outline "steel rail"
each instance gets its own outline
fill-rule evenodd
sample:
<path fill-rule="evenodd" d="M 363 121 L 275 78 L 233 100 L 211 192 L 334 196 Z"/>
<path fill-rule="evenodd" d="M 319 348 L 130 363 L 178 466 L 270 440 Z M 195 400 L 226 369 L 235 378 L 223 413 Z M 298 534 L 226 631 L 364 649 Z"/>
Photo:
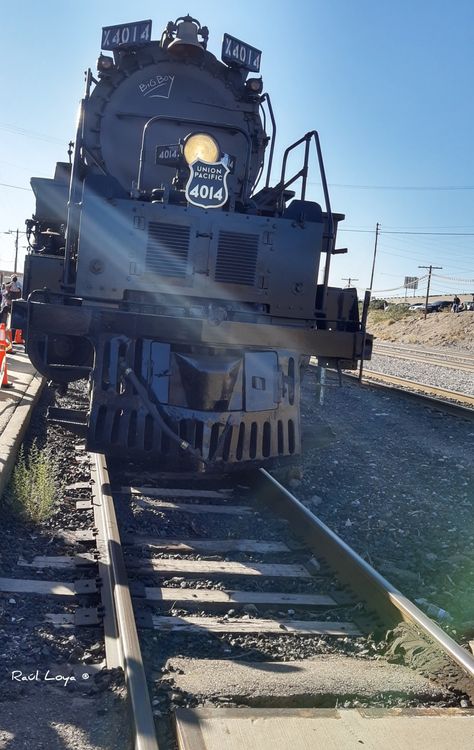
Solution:
<path fill-rule="evenodd" d="M 364 377 L 360 385 L 383 389 L 390 389 L 405 397 L 420 401 L 425 401 L 427 405 L 447 413 L 451 413 L 465 418 L 472 419 L 474 415 L 474 397 L 456 391 L 452 391 L 396 376 L 389 375 L 372 370 L 364 369 Z M 358 379 L 358 376 L 348 371 L 342 371 L 342 377 L 351 380 Z M 310 366 L 317 367 L 317 357 L 311 357 Z M 327 382 L 320 387 L 335 387 Z M 429 393 L 438 395 L 428 395 Z"/>
<path fill-rule="evenodd" d="M 423 394 L 433 394 L 431 397 L 425 396 L 438 404 L 446 404 L 448 400 L 459 402 L 470 407 L 469 409 L 464 407 L 464 411 L 467 415 L 474 410 L 474 396 L 470 396 L 459 392 L 433 386 L 397 376 L 390 375 L 376 371 L 364 369 L 364 379 L 367 381 L 378 380 L 393 386 L 398 386 L 397 390 L 407 393 L 406 389 L 410 389 L 421 397 Z M 434 394 L 437 394 L 438 398 L 434 398 Z M 351 377 L 349 373 L 347 377 Z"/>
<path fill-rule="evenodd" d="M 453 361 L 457 360 L 458 362 L 474 366 L 474 354 L 462 354 L 455 351 L 438 349 L 426 349 L 404 344 L 377 340 L 373 347 L 374 353 L 390 353 L 393 351 L 397 351 L 405 353 L 412 353 L 416 355 L 431 357 L 434 359 L 439 358 L 449 359 Z"/>
<path fill-rule="evenodd" d="M 463 362 L 445 359 L 441 360 L 437 355 L 432 355 L 420 353 L 413 354 L 397 350 L 391 351 L 374 347 L 373 354 L 390 358 L 408 360 L 411 362 L 426 364 L 437 367 L 442 367 L 457 370 L 463 372 L 474 372 L 474 362 Z"/>
<path fill-rule="evenodd" d="M 338 574 L 344 582 L 365 599 L 385 619 L 396 622 L 402 620 L 416 625 L 429 639 L 446 653 L 470 676 L 474 678 L 474 657 L 456 642 L 414 604 L 352 549 L 264 469 L 260 469 L 251 476 L 263 502 L 273 511 L 287 519 L 292 529 L 302 536 L 318 557 L 323 557 Z"/>
<path fill-rule="evenodd" d="M 106 665 L 108 669 L 119 668 L 123 669 L 124 663 L 114 603 L 114 578 L 109 553 L 106 519 L 104 517 L 104 510 L 103 497 L 100 490 L 101 486 L 97 469 L 97 455 L 90 453 L 91 465 L 94 523 L 97 530 L 96 545 L 99 554 L 98 565 L 98 576 L 101 583 L 100 591 L 103 613 L 103 619 Z"/>
<path fill-rule="evenodd" d="M 100 494 L 104 528 L 112 579 L 113 599 L 121 651 L 123 658 L 123 667 L 133 716 L 135 750 L 160 750 L 156 738 L 155 726 L 139 642 L 118 527 L 105 457 L 101 454 L 93 454 L 98 482 L 97 490 Z"/>

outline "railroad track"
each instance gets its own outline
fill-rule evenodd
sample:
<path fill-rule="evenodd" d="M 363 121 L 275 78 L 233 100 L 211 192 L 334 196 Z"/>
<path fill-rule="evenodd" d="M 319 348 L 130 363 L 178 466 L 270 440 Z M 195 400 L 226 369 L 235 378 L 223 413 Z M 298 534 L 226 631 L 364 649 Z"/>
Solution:
<path fill-rule="evenodd" d="M 150 699 L 137 633 L 144 629 L 173 638 L 185 634 L 206 641 L 210 635 L 231 634 L 235 642 L 252 634 L 290 637 L 300 636 L 355 640 L 377 628 L 382 621 L 386 626 L 403 620 L 412 623 L 468 673 L 474 677 L 474 659 L 418 608 L 374 570 L 263 469 L 250 478 L 250 489 L 233 492 L 228 489 L 207 490 L 122 486 L 111 489 L 111 483 L 103 456 L 94 456 L 96 485 L 93 511 L 100 538 L 109 551 L 102 549 L 104 606 L 109 619 L 104 630 L 114 634 L 109 648 L 111 665 L 116 665 L 118 656 L 125 673 L 134 717 L 136 749 L 147 750 L 158 747 L 153 733 L 155 700 Z M 162 531 L 174 526 L 173 515 L 181 515 L 190 530 L 189 536 L 176 538 L 146 533 L 125 534 L 121 543 L 114 507 L 132 506 L 147 528 L 154 527 L 158 517 Z M 270 539 L 262 539 L 262 530 L 270 530 L 274 521 L 264 518 L 275 513 L 288 529 L 284 543 L 270 532 Z M 254 538 L 233 537 L 232 521 L 245 519 L 255 531 Z M 234 585 L 211 585 L 210 581 L 240 581 Z M 222 518 L 229 535 L 216 538 L 222 530 Z M 294 541 L 293 532 L 303 540 L 303 544 Z M 262 609 L 268 614 L 264 617 L 257 616 Z M 129 587 L 126 579 L 131 577 L 134 583 Z M 281 609 L 292 616 L 283 618 Z M 269 557 L 279 562 L 263 562 Z"/>
<path fill-rule="evenodd" d="M 444 388 L 389 374 L 374 370 L 367 364 L 363 369 L 363 381 L 383 386 L 388 386 L 409 397 L 423 399 L 429 405 L 460 416 L 471 417 L 474 410 L 474 397 L 465 393 Z M 417 363 L 452 369 L 463 372 L 474 373 L 474 355 L 461 355 L 454 352 L 425 349 L 398 344 L 393 345 L 377 342 L 374 348 L 374 354 L 381 356 L 392 357 Z M 346 372 L 348 378 L 356 376 Z"/>
<path fill-rule="evenodd" d="M 406 345 L 396 344 L 387 344 L 377 341 L 373 348 L 374 354 L 408 360 L 419 363 L 454 369 L 466 372 L 474 372 L 474 355 L 467 354 L 463 355 L 456 352 L 444 351 L 429 349 L 423 349 Z"/>
<path fill-rule="evenodd" d="M 474 408 L 474 397 L 463 393 L 433 386 L 415 381 L 409 379 L 391 375 L 364 368 L 363 373 L 363 382 L 368 382 L 376 385 L 380 384 L 389 386 L 409 397 L 421 398 L 425 400 L 427 404 L 465 417 L 472 417 Z M 357 378 L 357 374 L 345 373 L 345 376 L 351 378 Z"/>
<path fill-rule="evenodd" d="M 46 620 L 58 629 L 103 626 L 105 645 L 105 664 L 110 670 L 119 667 L 124 671 L 133 719 L 135 748 L 142 750 L 170 747 L 174 739 L 156 742 L 156 718 L 170 708 L 162 692 L 173 685 L 168 679 L 150 679 L 157 667 L 147 661 L 157 649 L 162 666 L 172 643 L 171 657 L 188 649 L 196 659 L 210 657 L 204 646 L 211 639 L 213 657 L 225 659 L 229 673 L 243 662 L 249 672 L 248 652 L 258 652 L 256 659 L 276 659 L 264 651 L 269 641 L 276 638 L 285 657 L 285 642 L 302 638 L 298 649 L 317 654 L 316 641 L 325 643 L 332 652 L 358 653 L 368 634 L 381 627 L 386 628 L 403 620 L 413 624 L 467 673 L 474 677 L 474 658 L 352 550 L 263 469 L 246 478 L 246 486 L 195 489 L 151 486 L 123 485 L 110 478 L 103 455 L 91 455 L 93 496 L 89 497 L 90 483 L 84 482 L 68 488 L 79 514 L 90 518 L 90 528 L 60 532 L 66 539 L 79 541 L 90 550 L 79 555 L 38 556 L 20 563 L 26 573 L 34 571 L 37 578 L 0 579 L 0 591 L 44 596 L 67 599 L 67 611 L 46 614 Z M 54 571 L 67 580 L 49 580 Z M 105 665 L 97 662 L 96 671 Z"/>
<path fill-rule="evenodd" d="M 135 726 L 135 743 L 138 750 L 157 748 L 155 730 L 158 715 L 167 713 L 168 705 L 156 691 L 156 667 L 149 666 L 150 643 L 156 636 L 165 653 L 171 641 L 192 639 L 198 657 L 201 642 L 211 639 L 218 656 L 232 665 L 247 663 L 247 652 L 260 649 L 251 641 L 300 639 L 309 645 L 318 638 L 330 645 L 346 642 L 346 649 L 356 648 L 374 629 L 404 620 L 414 625 L 470 675 L 474 677 L 474 659 L 405 597 L 358 556 L 263 470 L 247 478 L 249 488 L 191 489 L 185 482 L 178 488 L 154 486 L 142 487 L 138 481 L 127 485 L 110 480 L 103 456 L 91 456 L 94 494 L 89 498 L 90 481 L 69 487 L 68 493 L 82 519 L 89 517 L 88 528 L 58 532 L 66 541 L 78 541 L 89 550 L 80 554 L 59 554 L 20 561 L 23 578 L 0 579 L 0 591 L 23 595 L 34 594 L 48 600 L 67 600 L 67 612 L 52 611 L 45 619 L 58 629 L 104 628 L 105 661 L 87 666 L 98 674 L 103 666 L 124 670 Z M 246 536 L 231 528 L 234 518 L 247 523 L 250 531 Z M 262 649 L 256 658 L 275 660 Z M 88 458 L 83 450 L 76 450 L 80 463 Z M 172 745 L 159 743 L 160 750 Z M 174 518 L 188 519 L 176 524 Z M 179 659 L 172 668 L 180 669 Z"/>
<path fill-rule="evenodd" d="M 362 383 L 381 388 L 390 388 L 406 397 L 424 401 L 428 405 L 441 410 L 461 417 L 472 418 L 474 411 L 474 397 L 460 392 L 433 386 L 406 378 L 391 375 L 373 370 L 365 365 L 363 369 Z M 342 377 L 352 380 L 358 379 L 358 374 L 354 372 L 344 371 Z M 321 387 L 333 387 L 335 383 L 325 379 Z M 311 357 L 310 366 L 317 366 L 317 359 Z"/>
<path fill-rule="evenodd" d="M 158 714 L 169 711 L 156 690 L 156 667 L 150 667 L 150 639 L 159 638 L 159 649 L 174 639 L 192 639 L 198 657 L 198 644 L 212 638 L 212 649 L 229 662 L 229 673 L 240 662 L 248 672 L 248 652 L 260 648 L 251 645 L 251 639 L 299 639 L 310 644 L 316 637 L 327 644 L 345 642 L 348 649 L 361 643 L 375 627 L 404 620 L 414 624 L 469 675 L 474 675 L 472 657 L 351 550 L 263 470 L 248 478 L 249 488 L 191 490 L 184 479 L 180 488 L 151 486 L 141 488 L 139 480 L 127 485 L 113 481 L 114 495 L 103 457 L 85 455 L 84 446 L 75 446 L 78 463 L 92 462 L 94 495 L 90 497 L 90 480 L 70 486 L 67 493 L 81 519 L 76 531 L 69 527 L 56 533 L 69 544 L 78 542 L 89 551 L 78 554 L 56 550 L 56 555 L 20 558 L 15 578 L 0 578 L 0 592 L 26 597 L 31 593 L 44 601 L 47 622 L 67 633 L 103 629 L 105 640 L 105 662 L 89 663 L 87 669 L 100 675 L 103 666 L 124 670 L 135 722 L 136 746 L 148 750 L 157 747 L 155 733 Z M 247 519 L 252 533 L 245 535 L 233 534 L 230 524 L 234 518 Z M 124 508 L 132 507 L 145 524 L 143 529 L 120 516 Z M 47 610 L 50 601 L 67 603 L 63 612 Z M 286 520 L 271 531 L 275 514 Z M 173 518 L 189 519 L 178 530 Z M 84 665 L 75 664 L 75 673 L 79 675 Z M 206 522 L 217 517 L 216 528 Z M 179 660 L 174 660 L 172 668 L 180 669 Z M 268 658 L 263 648 L 257 658 Z M 176 532 L 164 535 L 167 526 Z M 160 750 L 171 745 L 159 742 Z"/>

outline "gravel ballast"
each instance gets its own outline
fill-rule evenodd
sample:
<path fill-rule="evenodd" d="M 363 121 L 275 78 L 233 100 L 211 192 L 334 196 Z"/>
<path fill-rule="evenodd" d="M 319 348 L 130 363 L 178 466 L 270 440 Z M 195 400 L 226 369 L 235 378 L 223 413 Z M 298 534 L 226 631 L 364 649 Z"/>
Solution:
<path fill-rule="evenodd" d="M 401 359 L 380 354 L 373 354 L 371 361 L 367 363 L 366 369 L 375 371 L 385 374 L 404 378 L 424 384 L 459 392 L 464 394 L 474 396 L 474 373 L 451 368 Z"/>
<path fill-rule="evenodd" d="M 303 477 L 291 480 L 295 494 L 309 503 L 312 510 L 362 556 L 412 599 L 423 598 L 446 610 L 454 620 L 454 636 L 466 642 L 474 633 L 474 606 L 471 594 L 474 573 L 469 563 L 474 552 L 474 533 L 472 515 L 474 505 L 472 447 L 474 435 L 474 421 L 443 413 L 424 405 L 405 400 L 402 395 L 352 383 L 325 389 L 323 406 L 319 405 L 316 370 L 311 370 L 306 376 L 303 404 L 304 453 L 302 463 Z"/>

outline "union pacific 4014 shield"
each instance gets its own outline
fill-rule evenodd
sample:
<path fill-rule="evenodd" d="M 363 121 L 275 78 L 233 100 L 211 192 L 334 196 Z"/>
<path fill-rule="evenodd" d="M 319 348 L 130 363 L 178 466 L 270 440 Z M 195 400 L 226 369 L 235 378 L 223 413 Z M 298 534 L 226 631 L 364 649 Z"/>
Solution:
<path fill-rule="evenodd" d="M 186 187 L 185 194 L 188 201 L 194 205 L 205 208 L 218 208 L 223 206 L 227 202 L 228 198 L 227 176 L 230 171 L 223 161 L 207 163 L 198 159 L 190 165 L 190 175 Z"/>

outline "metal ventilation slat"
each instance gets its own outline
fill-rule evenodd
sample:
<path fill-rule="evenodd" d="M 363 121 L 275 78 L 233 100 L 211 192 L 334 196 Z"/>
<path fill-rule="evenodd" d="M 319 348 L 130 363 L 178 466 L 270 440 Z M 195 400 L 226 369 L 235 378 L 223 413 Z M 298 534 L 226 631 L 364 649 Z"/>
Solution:
<path fill-rule="evenodd" d="M 150 222 L 148 226 L 148 241 L 146 250 L 145 271 L 165 276 L 182 278 L 186 276 L 187 269 L 190 235 L 190 227 L 173 225 L 154 222 Z"/>
<path fill-rule="evenodd" d="M 215 281 L 227 283 L 234 283 L 253 286 L 255 282 L 256 266 L 258 251 L 259 235 L 222 231 L 219 234 L 215 274 Z"/>

